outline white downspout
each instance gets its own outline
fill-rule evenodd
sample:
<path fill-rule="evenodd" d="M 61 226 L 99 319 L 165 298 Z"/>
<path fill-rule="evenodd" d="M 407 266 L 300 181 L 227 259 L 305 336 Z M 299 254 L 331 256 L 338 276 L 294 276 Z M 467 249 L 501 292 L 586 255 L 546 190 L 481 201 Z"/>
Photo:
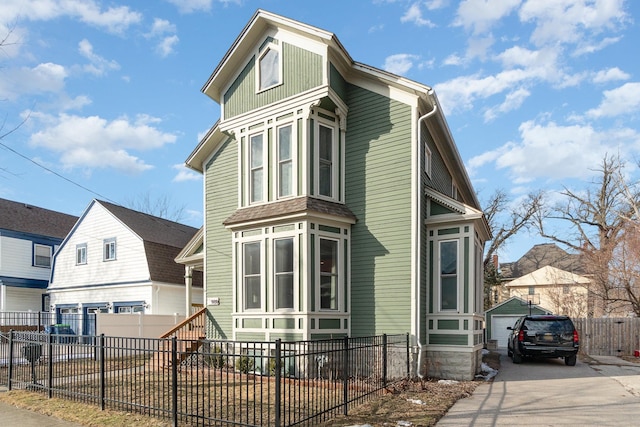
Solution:
<path fill-rule="evenodd" d="M 433 109 L 420 117 L 417 122 L 418 143 L 416 161 L 418 165 L 418 170 L 420 171 L 419 167 L 424 148 L 422 139 L 421 126 L 422 122 L 433 115 L 437 112 L 437 104 L 433 98 L 433 88 L 427 92 L 427 96 L 432 100 Z M 416 370 L 418 377 L 422 378 L 421 372 L 422 352 L 423 348 L 420 339 L 420 305 L 421 301 L 419 277 L 420 273 L 420 269 L 418 269 L 418 281 L 416 290 L 418 305 L 416 312 L 417 319 L 416 324 L 416 341 L 418 348 L 418 358 Z M 417 189 L 417 212 L 419 228 L 417 234 L 417 264 L 420 265 L 422 248 L 421 233 L 421 229 L 424 225 L 420 202 L 423 191 L 420 181 L 421 174 L 419 173 Z"/>

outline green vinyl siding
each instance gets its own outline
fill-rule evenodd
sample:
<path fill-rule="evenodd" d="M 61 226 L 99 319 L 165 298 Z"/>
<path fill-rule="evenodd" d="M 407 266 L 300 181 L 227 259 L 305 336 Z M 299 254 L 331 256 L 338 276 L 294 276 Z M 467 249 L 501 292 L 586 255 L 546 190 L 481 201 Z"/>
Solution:
<path fill-rule="evenodd" d="M 255 333 L 257 332 L 245 333 L 240 332 L 236 334 L 236 340 L 241 341 L 248 341 L 263 342 L 267 339 L 265 333 Z"/>
<path fill-rule="evenodd" d="M 428 131 L 424 122 L 421 125 L 421 138 L 423 142 L 427 144 L 431 152 L 431 177 L 426 179 L 427 185 L 432 188 L 452 198 L 452 186 L 453 180 L 443 159 L 433 140 L 432 136 Z M 421 147 L 421 152 L 424 153 L 424 147 Z"/>
<path fill-rule="evenodd" d="M 224 95 L 224 119 L 228 119 L 282 100 L 318 86 L 322 85 L 322 56 L 287 43 L 282 43 L 283 79 L 281 84 L 256 94 L 256 76 L 255 57 L 252 57 Z"/>
<path fill-rule="evenodd" d="M 358 218 L 351 231 L 351 331 L 354 336 L 383 333 L 403 333 L 410 329 L 411 282 L 411 108 L 407 105 L 359 87 L 348 85 L 348 98 L 349 114 L 345 145 L 345 186 L 346 204 Z"/>
<path fill-rule="evenodd" d="M 273 328 L 276 329 L 295 329 L 296 327 L 296 319 L 292 318 L 283 318 L 279 319 L 273 319 Z"/>
<path fill-rule="evenodd" d="M 261 319 L 243 319 L 242 322 L 242 327 L 245 328 L 261 328 L 263 327 Z"/>
<path fill-rule="evenodd" d="M 232 262 L 232 253 L 231 232 L 220 225 L 235 211 L 238 204 L 237 197 L 237 141 L 228 138 L 221 146 L 207 166 L 205 173 L 205 181 L 206 219 L 207 229 L 205 234 L 206 242 L 206 298 L 216 297 L 220 298 L 221 304 L 210 310 L 209 315 L 211 329 L 207 331 L 207 337 L 228 339 L 232 338 L 233 285 Z"/>
<path fill-rule="evenodd" d="M 347 84 L 345 80 L 342 76 L 337 70 L 332 63 L 330 65 L 330 86 L 335 92 L 343 101 L 347 101 Z"/>
<path fill-rule="evenodd" d="M 271 333 L 270 335 L 270 339 L 271 341 L 275 341 L 276 339 L 280 339 L 285 342 L 287 342 L 302 341 L 304 338 L 303 334 L 299 333 Z"/>

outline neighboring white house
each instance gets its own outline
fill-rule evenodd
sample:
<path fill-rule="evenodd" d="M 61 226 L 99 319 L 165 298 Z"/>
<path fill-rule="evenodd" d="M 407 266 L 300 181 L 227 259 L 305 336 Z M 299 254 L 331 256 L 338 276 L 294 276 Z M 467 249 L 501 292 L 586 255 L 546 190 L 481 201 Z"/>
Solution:
<path fill-rule="evenodd" d="M 202 278 L 196 271 L 190 284 L 194 289 L 185 291 L 185 267 L 174 260 L 183 248 L 197 232 L 195 228 L 98 200 L 93 200 L 63 242 L 54 259 L 50 285 L 48 289 L 52 311 L 56 311 L 59 322 L 70 323 L 81 313 L 83 321 L 76 320 L 72 328 L 83 333 L 92 333 L 93 326 L 87 313 L 132 313 L 188 315 L 186 295 L 190 295 L 190 305 L 203 305 Z"/>
<path fill-rule="evenodd" d="M 52 257 L 57 248 L 78 219 L 77 217 L 10 200 L 0 199 L 0 312 L 29 311 L 37 311 L 48 310 L 49 305 L 45 295 L 51 272 L 51 263 Z"/>

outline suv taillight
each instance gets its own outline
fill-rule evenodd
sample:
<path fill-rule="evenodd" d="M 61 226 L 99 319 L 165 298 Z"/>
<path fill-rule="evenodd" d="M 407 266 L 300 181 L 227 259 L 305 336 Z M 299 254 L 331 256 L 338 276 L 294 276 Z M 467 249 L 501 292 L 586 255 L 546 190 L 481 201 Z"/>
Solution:
<path fill-rule="evenodd" d="M 518 336 L 518 340 L 519 342 L 523 342 L 524 341 L 525 333 L 524 335 L 524 330 L 521 329 L 519 332 Z"/>
<path fill-rule="evenodd" d="M 574 343 L 578 343 L 579 342 L 579 338 L 578 331 L 575 329 L 574 328 L 573 335 L 573 341 Z"/>

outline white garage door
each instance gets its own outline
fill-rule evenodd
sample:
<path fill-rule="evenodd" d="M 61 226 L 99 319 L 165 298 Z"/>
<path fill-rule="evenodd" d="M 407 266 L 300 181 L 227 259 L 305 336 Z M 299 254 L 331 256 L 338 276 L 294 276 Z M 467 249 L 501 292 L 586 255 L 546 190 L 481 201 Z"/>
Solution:
<path fill-rule="evenodd" d="M 516 321 L 520 316 L 518 315 L 507 315 L 503 316 L 499 315 L 495 315 L 491 317 L 492 324 L 491 329 L 492 339 L 498 340 L 498 347 L 506 348 L 507 346 L 508 337 L 510 332 L 506 327 L 513 326 Z"/>

